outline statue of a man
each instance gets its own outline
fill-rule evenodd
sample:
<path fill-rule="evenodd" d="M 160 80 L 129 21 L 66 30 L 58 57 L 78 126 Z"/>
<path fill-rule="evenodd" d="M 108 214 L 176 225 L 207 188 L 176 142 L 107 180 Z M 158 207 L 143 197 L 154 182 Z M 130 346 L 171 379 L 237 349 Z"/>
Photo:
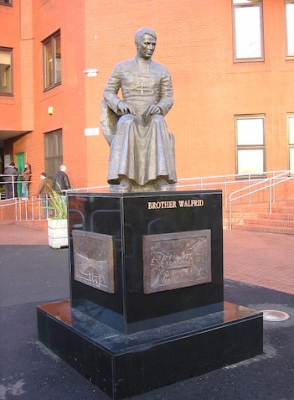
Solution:
<path fill-rule="evenodd" d="M 171 77 L 167 68 L 151 60 L 156 44 L 156 34 L 152 29 L 142 28 L 136 32 L 135 39 L 137 54 L 135 58 L 119 63 L 114 69 L 104 91 L 101 112 L 101 124 L 103 132 L 110 145 L 110 152 L 108 180 L 112 192 L 124 192 L 146 190 L 174 190 L 174 184 L 177 180 L 175 168 L 174 141 L 173 135 L 168 132 L 164 117 L 173 105 L 173 94 Z M 122 98 L 118 97 L 119 90 L 121 90 Z"/>

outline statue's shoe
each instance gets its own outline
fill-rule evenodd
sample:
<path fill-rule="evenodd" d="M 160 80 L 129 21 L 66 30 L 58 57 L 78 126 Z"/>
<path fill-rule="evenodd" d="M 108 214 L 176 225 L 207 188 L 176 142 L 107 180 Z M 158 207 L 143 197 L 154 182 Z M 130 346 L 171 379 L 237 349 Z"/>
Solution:
<path fill-rule="evenodd" d="M 173 184 L 168 183 L 166 180 L 159 180 L 155 185 L 155 190 L 162 191 L 170 191 L 175 190 L 175 185 Z"/>
<path fill-rule="evenodd" d="M 115 193 L 126 193 L 131 191 L 131 182 L 127 179 L 122 179 L 119 184 L 114 184 L 110 185 L 110 192 Z"/>

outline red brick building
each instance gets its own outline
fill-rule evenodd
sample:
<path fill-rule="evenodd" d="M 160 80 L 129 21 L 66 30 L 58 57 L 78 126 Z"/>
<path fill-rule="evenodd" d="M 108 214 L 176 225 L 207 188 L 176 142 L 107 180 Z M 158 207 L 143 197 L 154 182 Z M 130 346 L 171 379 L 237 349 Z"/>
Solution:
<path fill-rule="evenodd" d="M 32 165 L 33 181 L 30 189 L 33 194 L 38 186 L 40 172 L 54 173 L 60 163 L 66 163 L 73 187 L 106 185 L 109 149 L 100 129 L 100 104 L 104 87 L 115 63 L 135 56 L 134 33 L 140 27 L 149 26 L 156 31 L 158 39 L 154 59 L 168 67 L 172 75 L 174 90 L 174 106 L 166 118 L 170 131 L 174 133 L 176 144 L 176 161 L 178 177 L 238 174 L 245 176 L 252 172 L 262 176 L 268 171 L 294 169 L 294 0 L 158 0 L 99 1 L 93 0 L 0 0 L 0 146 L 2 166 L 14 160 L 20 168 L 25 161 Z"/>

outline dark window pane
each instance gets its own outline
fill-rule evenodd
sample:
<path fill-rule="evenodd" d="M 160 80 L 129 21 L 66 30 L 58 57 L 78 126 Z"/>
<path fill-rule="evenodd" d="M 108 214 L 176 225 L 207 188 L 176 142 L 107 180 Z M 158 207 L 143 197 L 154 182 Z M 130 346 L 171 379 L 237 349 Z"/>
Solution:
<path fill-rule="evenodd" d="M 50 42 L 45 45 L 44 46 L 45 58 L 44 63 L 45 61 L 45 86 L 46 88 L 51 86 L 52 84 L 52 70 L 53 66 L 52 59 L 52 46 L 51 42 Z"/>
<path fill-rule="evenodd" d="M 61 82 L 61 46 L 60 33 L 58 32 L 48 38 L 43 42 L 43 52 L 44 58 L 43 63 L 44 63 L 43 67 L 44 71 L 44 89 L 49 89 L 53 87 Z"/>
<path fill-rule="evenodd" d="M 57 36 L 55 40 L 55 48 L 56 52 L 55 57 L 55 83 L 57 83 L 61 81 L 61 57 L 60 40 L 60 36 Z"/>
<path fill-rule="evenodd" d="M 62 142 L 62 129 L 44 134 L 44 141 L 45 163 L 45 170 L 48 176 L 51 177 L 57 172 L 59 167 L 63 163 Z"/>

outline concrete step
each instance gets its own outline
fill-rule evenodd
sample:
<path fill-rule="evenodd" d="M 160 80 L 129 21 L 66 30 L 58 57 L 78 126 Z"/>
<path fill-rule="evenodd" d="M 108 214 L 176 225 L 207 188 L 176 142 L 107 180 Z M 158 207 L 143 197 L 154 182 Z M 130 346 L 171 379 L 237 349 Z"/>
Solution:
<path fill-rule="evenodd" d="M 290 214 L 294 214 L 294 207 L 286 205 L 278 207 L 277 206 L 273 207 L 275 206 L 272 207 L 272 212 L 275 213 Z"/>
<path fill-rule="evenodd" d="M 246 224 L 238 224 L 236 225 L 232 225 L 232 229 L 233 229 L 258 232 L 265 232 L 270 233 L 281 234 L 294 235 L 294 228 L 289 227 L 271 226 L 260 225 Z"/>
<path fill-rule="evenodd" d="M 290 219 L 283 219 L 259 218 L 257 219 L 246 219 L 241 223 L 239 224 L 252 225 L 257 225 L 274 226 L 289 227 L 293 227 L 294 229 L 294 221 L 293 219 L 289 220 Z"/>
<path fill-rule="evenodd" d="M 294 235 L 294 202 L 280 202 L 272 204 L 272 213 L 268 214 L 268 205 L 263 208 L 266 204 L 260 205 L 261 204 L 254 205 L 250 205 L 250 208 L 244 207 L 238 211 L 241 211 L 242 216 L 240 217 L 236 209 L 233 215 L 238 217 L 232 220 L 232 229 L 246 230 L 251 231 L 256 231 L 274 233 L 287 234 Z M 250 209 L 251 211 L 251 215 L 247 214 Z"/>
<path fill-rule="evenodd" d="M 294 213 L 290 214 L 286 214 L 275 212 L 271 214 L 259 214 L 258 213 L 257 218 L 262 219 L 279 220 L 294 220 Z M 245 217 L 244 220 L 246 219 Z"/>
<path fill-rule="evenodd" d="M 288 200 L 290 201 L 283 201 L 272 203 L 273 208 L 274 207 L 279 207 L 277 208 L 285 206 L 293 207 L 294 209 L 294 201 L 292 200 Z"/>

